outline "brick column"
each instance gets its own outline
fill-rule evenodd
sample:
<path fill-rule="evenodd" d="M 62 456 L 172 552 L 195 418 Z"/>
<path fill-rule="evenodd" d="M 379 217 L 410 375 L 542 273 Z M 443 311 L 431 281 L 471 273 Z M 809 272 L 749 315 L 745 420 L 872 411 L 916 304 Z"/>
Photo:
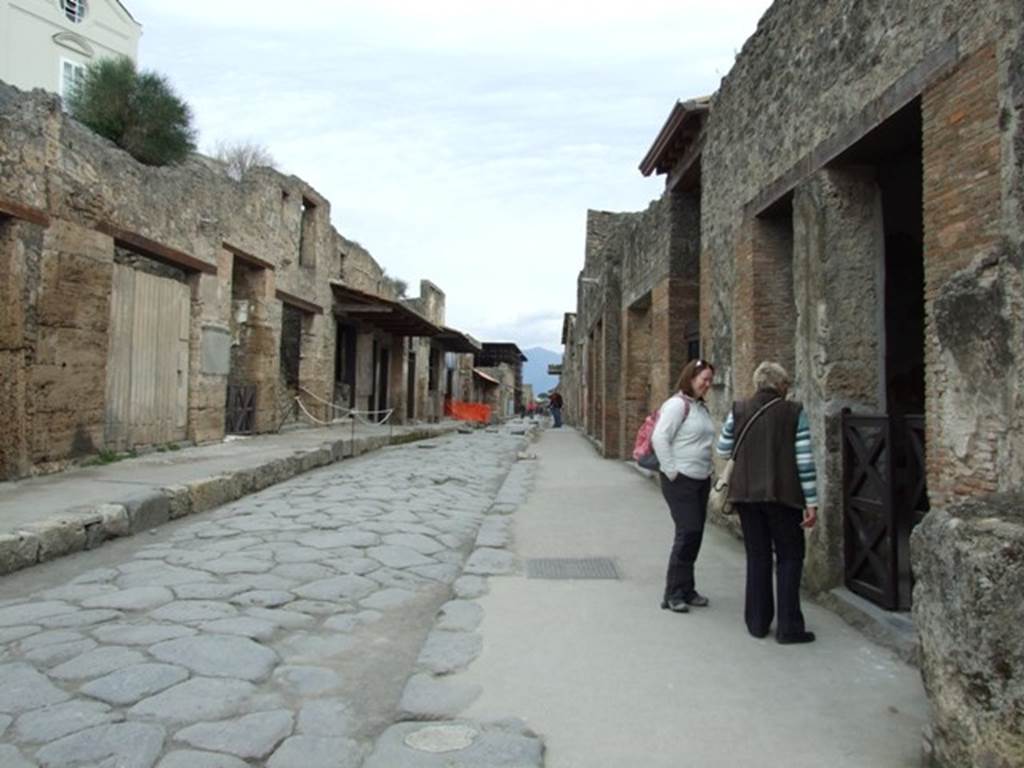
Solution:
<path fill-rule="evenodd" d="M 766 359 L 781 363 L 792 374 L 795 361 L 795 338 L 796 312 L 793 293 L 793 231 L 791 210 L 775 217 L 755 217 L 742 228 L 736 255 L 736 275 L 733 300 L 733 390 L 735 400 L 753 394 L 752 375 L 757 365 Z"/>
<path fill-rule="evenodd" d="M 989 45 L 968 56 L 953 73 L 924 92 L 922 100 L 924 189 L 923 196 L 924 221 L 926 412 L 928 486 L 933 506 L 954 497 L 976 495 L 997 490 L 998 442 L 1006 427 L 1006 415 L 997 405 L 984 412 L 969 371 L 963 371 L 945 354 L 936 315 L 937 303 L 953 277 L 979 257 L 995 251 L 1001 219 L 1001 157 L 999 119 L 999 73 L 994 46 Z M 986 343 L 980 337 L 971 344 Z"/>
<path fill-rule="evenodd" d="M 644 299 L 622 312 L 622 364 L 620 370 L 621 404 L 620 415 L 621 458 L 629 458 L 635 434 L 650 411 L 652 354 L 651 335 L 651 303 L 649 293 Z"/>

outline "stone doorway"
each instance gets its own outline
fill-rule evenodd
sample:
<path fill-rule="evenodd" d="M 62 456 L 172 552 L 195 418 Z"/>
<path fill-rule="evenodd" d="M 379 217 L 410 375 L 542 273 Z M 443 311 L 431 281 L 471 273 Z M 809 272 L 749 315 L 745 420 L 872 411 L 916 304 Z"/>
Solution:
<path fill-rule="evenodd" d="M 111 293 L 110 330 L 106 388 L 106 444 L 116 450 L 184 441 L 187 436 L 190 350 L 191 288 L 186 273 L 118 247 L 115 252 Z"/>
<path fill-rule="evenodd" d="M 910 565 L 909 534 L 928 509 L 924 459 L 925 365 L 925 317 L 922 204 L 923 191 L 921 101 L 916 98 L 841 155 L 832 166 L 837 173 L 849 172 L 862 183 L 873 186 L 874 204 L 860 209 L 868 215 L 862 226 L 877 233 L 878 249 L 876 302 L 877 358 L 873 412 L 845 416 L 843 422 L 844 577 L 850 589 L 890 609 L 909 610 L 913 581 Z"/>
<path fill-rule="evenodd" d="M 335 404 L 350 409 L 355 408 L 356 396 L 356 360 L 357 328 L 352 324 L 336 321 L 335 351 L 334 400 Z"/>
<path fill-rule="evenodd" d="M 271 401 L 274 363 L 273 333 L 267 317 L 266 299 L 268 287 L 268 270 L 261 266 L 247 261 L 235 254 L 232 263 L 231 355 L 227 389 L 226 424 L 224 430 L 228 433 L 245 434 L 270 428 L 267 417 L 259 411 Z"/>

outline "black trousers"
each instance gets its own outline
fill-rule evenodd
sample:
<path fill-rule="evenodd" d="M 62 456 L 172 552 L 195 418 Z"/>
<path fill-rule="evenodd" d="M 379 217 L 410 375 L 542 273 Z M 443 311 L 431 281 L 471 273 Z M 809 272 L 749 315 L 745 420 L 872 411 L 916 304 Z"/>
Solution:
<path fill-rule="evenodd" d="M 745 603 L 745 620 L 749 632 L 756 637 L 767 636 L 775 611 L 772 586 L 772 568 L 775 561 L 778 614 L 776 634 L 785 636 L 805 631 L 804 618 L 800 608 L 800 584 L 805 553 L 804 531 L 801 527 L 802 511 L 774 503 L 739 503 L 737 507 L 742 527 L 747 561 Z"/>
<path fill-rule="evenodd" d="M 706 518 L 711 479 L 697 480 L 680 474 L 671 482 L 664 474 L 660 474 L 661 489 L 670 511 L 675 527 L 674 537 L 667 570 L 664 600 L 682 600 L 688 598 L 695 590 L 694 566 L 701 546 Z"/>

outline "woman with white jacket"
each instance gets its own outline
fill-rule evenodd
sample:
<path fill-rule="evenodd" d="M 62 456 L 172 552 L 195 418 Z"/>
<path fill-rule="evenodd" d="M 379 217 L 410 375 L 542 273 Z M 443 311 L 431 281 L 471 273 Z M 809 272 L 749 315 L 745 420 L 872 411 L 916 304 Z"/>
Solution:
<path fill-rule="evenodd" d="M 681 613 L 687 612 L 690 606 L 707 606 L 709 601 L 695 589 L 694 567 L 702 542 L 712 470 L 712 447 L 718 432 L 703 400 L 712 382 L 715 368 L 706 361 L 699 359 L 688 362 L 682 370 L 677 383 L 677 391 L 660 408 L 657 423 L 651 438 L 652 447 L 659 461 L 661 488 L 676 528 L 668 566 L 662 608 Z"/>

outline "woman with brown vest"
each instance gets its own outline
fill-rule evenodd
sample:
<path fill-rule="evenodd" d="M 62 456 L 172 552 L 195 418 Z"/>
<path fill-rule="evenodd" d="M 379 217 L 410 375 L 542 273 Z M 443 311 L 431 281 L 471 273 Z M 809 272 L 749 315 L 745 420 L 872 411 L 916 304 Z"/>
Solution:
<path fill-rule="evenodd" d="M 717 445 L 719 456 L 732 456 L 736 437 L 749 427 L 735 456 L 728 497 L 738 511 L 743 532 L 747 564 L 745 604 L 745 621 L 750 634 L 759 638 L 767 635 L 775 613 L 772 590 L 772 567 L 775 560 L 778 613 L 775 638 L 782 644 L 813 642 L 815 635 L 806 630 L 799 595 L 805 549 L 804 529 L 813 527 L 817 518 L 816 472 L 807 417 L 801 403 L 785 400 L 791 383 L 789 375 L 780 364 L 763 361 L 754 372 L 755 395 L 749 399 L 736 402 L 722 428 Z"/>

